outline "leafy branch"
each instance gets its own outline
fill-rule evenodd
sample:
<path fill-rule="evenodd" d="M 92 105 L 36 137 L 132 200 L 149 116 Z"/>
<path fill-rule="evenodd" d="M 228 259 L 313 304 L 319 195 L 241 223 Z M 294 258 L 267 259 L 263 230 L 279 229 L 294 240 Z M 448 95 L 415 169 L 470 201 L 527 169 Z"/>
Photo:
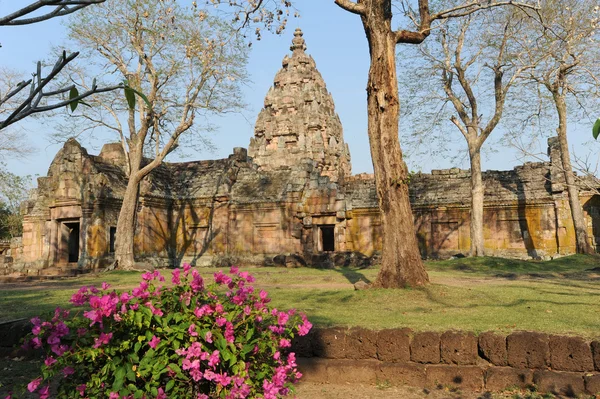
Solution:
<path fill-rule="evenodd" d="M 38 113 L 52 110 L 67 106 L 70 106 L 72 111 L 85 98 L 93 94 L 105 92 L 128 87 L 123 84 L 114 86 L 98 88 L 94 80 L 91 89 L 79 94 L 75 84 L 55 90 L 44 91 L 47 85 L 72 61 L 80 54 L 77 52 L 67 55 L 64 51 L 50 72 L 46 77 L 42 77 L 42 67 L 41 62 L 37 62 L 37 70 L 31 79 L 19 83 L 15 89 L 0 97 L 0 108 L 11 99 L 29 87 L 29 94 L 11 114 L 5 119 L 0 121 L 0 130 L 29 116 Z M 50 104 L 41 100 L 52 98 L 62 95 L 69 92 L 69 98 L 55 103 Z"/>

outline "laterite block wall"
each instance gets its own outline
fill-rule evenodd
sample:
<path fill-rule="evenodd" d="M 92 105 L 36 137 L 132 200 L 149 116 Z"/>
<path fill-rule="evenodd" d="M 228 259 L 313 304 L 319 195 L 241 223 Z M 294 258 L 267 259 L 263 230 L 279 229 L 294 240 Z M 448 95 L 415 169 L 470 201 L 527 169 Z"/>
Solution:
<path fill-rule="evenodd" d="M 329 383 L 371 383 L 386 382 L 396 385 L 409 385 L 421 387 L 446 386 L 478 391 L 498 391 L 516 387 L 525 388 L 534 384 L 539 391 L 569 396 L 600 393 L 600 341 L 588 341 L 578 337 L 560 336 L 534 332 L 515 332 L 508 335 L 486 332 L 477 336 L 472 333 L 456 331 L 438 332 L 414 332 L 409 329 L 400 329 L 373 331 L 359 328 L 351 329 L 330 328 L 326 329 L 316 329 L 306 336 L 296 338 L 293 348 L 299 358 L 299 365 L 306 381 Z"/>

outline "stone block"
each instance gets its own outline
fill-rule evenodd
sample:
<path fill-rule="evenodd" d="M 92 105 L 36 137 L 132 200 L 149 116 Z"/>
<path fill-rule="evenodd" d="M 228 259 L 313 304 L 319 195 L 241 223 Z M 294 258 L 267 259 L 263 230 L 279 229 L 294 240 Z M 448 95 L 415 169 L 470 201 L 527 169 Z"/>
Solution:
<path fill-rule="evenodd" d="M 507 354 L 506 337 L 503 335 L 499 335 L 492 332 L 485 332 L 480 334 L 478 338 L 479 352 L 480 356 L 491 363 L 497 366 L 507 366 L 508 363 L 507 358 Z"/>
<path fill-rule="evenodd" d="M 411 350 L 411 360 L 418 363 L 427 363 L 436 364 L 440 362 L 440 337 L 439 333 L 433 332 L 419 332 L 414 335 L 410 346 Z"/>
<path fill-rule="evenodd" d="M 379 382 L 387 382 L 392 385 L 407 385 L 419 387 L 425 386 L 427 384 L 426 373 L 426 366 L 421 364 L 409 363 L 382 363 L 377 371 L 376 377 Z"/>
<path fill-rule="evenodd" d="M 313 328 L 307 335 L 301 336 L 295 336 L 292 341 L 292 346 L 291 350 L 295 353 L 297 357 L 310 358 L 314 356 L 314 347 L 315 333 Z"/>
<path fill-rule="evenodd" d="M 473 333 L 468 333 L 456 331 L 447 331 L 442 334 L 440 338 L 441 342 L 440 346 L 441 358 L 442 363 L 462 365 L 473 365 L 477 363 L 478 353 L 477 339 Z"/>
<path fill-rule="evenodd" d="M 312 342 L 314 356 L 323 358 L 336 359 L 341 359 L 346 358 L 346 330 L 337 328 L 329 328 L 325 329 L 317 329 L 314 333 L 314 338 Z"/>
<path fill-rule="evenodd" d="M 600 371 L 600 341 L 593 341 L 591 344 L 592 354 L 595 370 Z"/>
<path fill-rule="evenodd" d="M 346 335 L 346 357 L 350 359 L 377 359 L 377 331 L 368 330 L 363 328 L 351 328 Z"/>
<path fill-rule="evenodd" d="M 426 367 L 426 372 L 427 386 L 438 387 L 438 386 L 449 387 L 456 387 L 458 388 L 477 391 L 483 389 L 484 385 L 484 372 L 482 368 L 478 366 L 461 366 L 439 365 L 431 365 Z"/>
<path fill-rule="evenodd" d="M 547 368 L 549 361 L 549 356 L 548 335 L 534 332 L 516 332 L 511 334 L 507 338 L 507 357 L 509 366 L 517 368 Z"/>
<path fill-rule="evenodd" d="M 592 395 L 596 395 L 596 397 L 600 396 L 600 374 L 590 374 L 584 376 L 585 388 L 585 389 L 587 393 Z"/>
<path fill-rule="evenodd" d="M 534 372 L 533 380 L 535 384 L 540 392 L 548 392 L 557 395 L 563 395 L 569 397 L 575 397 L 585 392 L 584 378 L 581 373 L 564 372 L 543 370 L 538 370 Z"/>
<path fill-rule="evenodd" d="M 376 371 L 380 362 L 373 360 L 359 360 L 337 359 L 310 359 L 302 363 L 301 372 L 306 372 L 311 376 L 306 380 L 316 382 L 318 381 L 333 384 L 375 384 L 377 381 Z M 315 376 L 316 372 L 324 374 L 320 376 Z"/>
<path fill-rule="evenodd" d="M 577 337 L 559 336 L 551 336 L 549 340 L 550 356 L 551 368 L 555 370 L 568 371 L 592 371 L 594 367 L 590 345 L 581 338 Z"/>
<path fill-rule="evenodd" d="M 298 369 L 302 374 L 302 381 L 314 383 L 327 383 L 327 364 L 328 360 L 324 359 L 314 358 L 298 358 L 297 361 Z"/>
<path fill-rule="evenodd" d="M 525 388 L 533 384 L 533 371 L 529 369 L 517 369 L 509 367 L 491 367 L 485 371 L 485 389 L 491 391 L 502 391 L 508 388 L 513 387 Z"/>
<path fill-rule="evenodd" d="M 382 330 L 378 332 L 377 341 L 378 358 L 382 361 L 387 362 L 406 362 L 410 361 L 410 338 L 413 331 L 405 327 L 404 329 L 392 329 Z"/>

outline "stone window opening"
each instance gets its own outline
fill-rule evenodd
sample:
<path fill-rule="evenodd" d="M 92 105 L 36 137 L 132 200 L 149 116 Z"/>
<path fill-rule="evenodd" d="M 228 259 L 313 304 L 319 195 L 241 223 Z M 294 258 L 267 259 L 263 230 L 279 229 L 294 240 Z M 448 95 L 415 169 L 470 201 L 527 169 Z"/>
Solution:
<path fill-rule="evenodd" d="M 335 225 L 320 225 L 319 228 L 320 247 L 323 252 L 335 252 L 335 235 L 334 237 Z"/>
<path fill-rule="evenodd" d="M 116 232 L 116 227 L 111 226 L 109 229 L 109 253 L 113 253 L 115 252 Z"/>

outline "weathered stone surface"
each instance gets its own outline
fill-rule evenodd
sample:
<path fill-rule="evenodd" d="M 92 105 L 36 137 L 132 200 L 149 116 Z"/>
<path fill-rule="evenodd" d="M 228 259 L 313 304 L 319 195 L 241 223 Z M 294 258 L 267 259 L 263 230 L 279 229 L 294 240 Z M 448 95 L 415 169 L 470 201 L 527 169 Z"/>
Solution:
<path fill-rule="evenodd" d="M 485 372 L 485 386 L 486 390 L 497 391 L 501 391 L 511 387 L 525 388 L 529 386 L 533 383 L 533 371 L 529 369 L 517 369 L 509 367 L 490 367 Z"/>
<path fill-rule="evenodd" d="M 402 362 L 402 363 L 410 361 L 410 339 L 411 341 L 412 330 L 406 328 L 402 329 L 389 329 L 378 331 L 377 343 L 378 355 L 379 360 L 386 362 Z"/>
<path fill-rule="evenodd" d="M 319 357 L 333 359 L 343 359 L 347 357 L 348 351 L 346 340 L 346 336 L 347 330 L 335 328 L 327 328 L 323 329 L 315 329 L 313 337 L 312 344 L 314 356 Z"/>
<path fill-rule="evenodd" d="M 376 331 L 360 328 L 351 328 L 346 334 L 346 357 L 350 359 L 377 359 L 377 339 L 378 335 Z"/>
<path fill-rule="evenodd" d="M 461 366 L 459 367 L 447 365 L 430 365 L 426 367 L 427 385 L 435 387 L 439 386 L 448 387 L 456 387 L 469 390 L 481 390 L 484 386 L 484 375 L 483 368 L 476 366 Z"/>
<path fill-rule="evenodd" d="M 592 353 L 594 364 L 595 370 L 600 371 L 600 341 L 593 341 L 591 344 Z"/>
<path fill-rule="evenodd" d="M 454 331 L 447 331 L 440 336 L 441 342 L 440 348 L 441 354 L 441 363 L 463 365 L 473 365 L 477 363 L 478 353 L 477 339 L 473 333 L 469 333 Z"/>
<path fill-rule="evenodd" d="M 493 332 L 485 332 L 480 334 L 478 338 L 479 353 L 484 359 L 497 366 L 505 366 L 508 364 L 507 355 L 506 336 L 500 335 Z"/>
<path fill-rule="evenodd" d="M 508 365 L 517 368 L 544 368 L 548 366 L 549 362 L 549 356 L 548 335 L 534 332 L 518 332 L 510 334 L 507 338 Z"/>
<path fill-rule="evenodd" d="M 304 158 L 316 161 L 315 166 L 322 176 L 327 176 L 331 181 L 336 182 L 346 176 L 350 176 L 350 156 L 348 148 L 343 139 L 342 125 L 335 111 L 333 100 L 320 74 L 312 57 L 305 53 L 306 46 L 301 30 L 295 29 L 291 57 L 286 56 L 283 61 L 283 67 L 277 74 L 274 82 L 265 99 L 265 106 L 259 115 L 255 128 L 255 136 L 250 140 L 249 153 L 261 170 L 269 170 L 284 168 L 298 168 Z"/>
<path fill-rule="evenodd" d="M 419 387 L 425 386 L 427 383 L 426 370 L 426 366 L 422 364 L 408 363 L 382 363 L 378 368 L 376 376 L 378 381 L 384 381 L 388 382 L 392 385 L 407 385 Z"/>
<path fill-rule="evenodd" d="M 440 362 L 440 334 L 435 332 L 419 332 L 414 334 L 410 345 L 411 355 L 411 360 L 415 362 L 436 364 Z"/>
<path fill-rule="evenodd" d="M 559 395 L 564 395 L 570 397 L 575 397 L 585 392 L 584 378 L 581 373 L 562 372 L 554 371 L 538 370 L 534 372 L 534 383 L 540 392 L 548 392 Z"/>
<path fill-rule="evenodd" d="M 585 389 L 588 394 L 595 395 L 597 396 L 600 395 L 600 374 L 589 374 L 584 377 L 585 385 Z"/>
<path fill-rule="evenodd" d="M 585 341 L 578 337 L 556 336 L 550 336 L 549 344 L 550 352 L 550 358 L 551 368 L 555 370 L 566 371 L 590 371 L 594 370 L 594 366 L 592 356 L 590 345 Z"/>

